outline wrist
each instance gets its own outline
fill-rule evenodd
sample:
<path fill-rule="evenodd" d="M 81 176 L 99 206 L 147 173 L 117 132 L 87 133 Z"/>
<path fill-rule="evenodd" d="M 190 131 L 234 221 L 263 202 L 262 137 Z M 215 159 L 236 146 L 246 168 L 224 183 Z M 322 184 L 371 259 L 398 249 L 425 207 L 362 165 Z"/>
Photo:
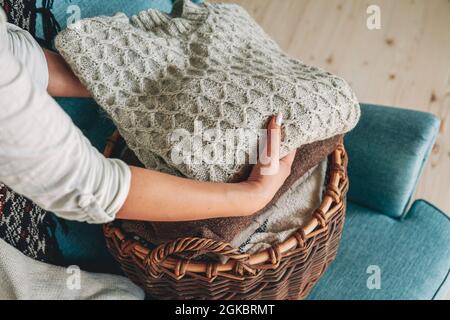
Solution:
<path fill-rule="evenodd" d="M 267 201 L 267 196 L 265 191 L 263 187 L 258 182 L 252 181 L 243 181 L 245 182 L 229 184 L 230 189 L 231 187 L 231 192 L 228 192 L 228 203 L 232 204 L 233 216 L 246 216 L 251 215 L 255 213 L 264 208 L 266 204 L 271 200 L 269 198 Z"/>

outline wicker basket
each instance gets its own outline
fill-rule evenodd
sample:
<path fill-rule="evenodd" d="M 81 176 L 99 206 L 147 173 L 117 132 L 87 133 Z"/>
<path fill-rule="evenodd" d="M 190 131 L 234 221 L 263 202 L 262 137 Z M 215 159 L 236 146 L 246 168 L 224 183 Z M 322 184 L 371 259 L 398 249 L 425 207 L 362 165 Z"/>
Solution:
<path fill-rule="evenodd" d="M 342 232 L 346 207 L 346 194 L 348 189 L 347 158 L 344 146 L 340 145 L 330 156 L 329 176 L 327 188 L 321 204 L 315 211 L 310 221 L 287 240 L 255 254 L 242 254 L 236 249 L 225 243 L 203 238 L 180 238 L 153 248 L 147 247 L 122 231 L 119 224 L 112 223 L 104 225 L 104 232 L 109 250 L 118 261 L 126 275 L 134 282 L 141 287 L 152 297 L 158 299 L 232 299 L 236 300 L 263 299 L 304 299 L 333 259 L 335 258 Z M 180 258 L 179 253 L 201 251 L 219 253 L 230 258 L 227 263 L 193 261 Z M 116 132 L 105 149 L 105 155 L 109 156 L 119 136 Z"/>

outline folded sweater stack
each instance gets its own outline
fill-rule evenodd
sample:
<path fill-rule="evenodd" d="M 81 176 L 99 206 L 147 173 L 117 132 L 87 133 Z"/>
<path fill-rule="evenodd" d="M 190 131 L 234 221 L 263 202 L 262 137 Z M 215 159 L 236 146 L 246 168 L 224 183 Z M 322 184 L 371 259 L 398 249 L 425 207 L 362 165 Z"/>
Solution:
<path fill-rule="evenodd" d="M 254 221 L 259 221 L 261 215 L 262 216 L 277 203 L 280 198 L 287 192 L 310 171 L 319 165 L 329 154 L 335 150 L 339 143 L 342 143 L 342 136 L 336 136 L 329 139 L 305 145 L 298 149 L 296 155 L 292 168 L 292 172 L 270 203 L 263 209 L 254 215 L 246 217 L 240 217 L 220 218 L 194 221 L 174 222 L 143 222 L 125 221 L 122 225 L 125 231 L 136 234 L 147 241 L 154 244 L 161 244 L 178 238 L 187 237 L 195 237 L 208 238 L 220 241 L 234 243 L 237 247 L 245 242 L 250 235 L 259 228 L 262 223 L 250 227 Z M 129 164 L 137 166 L 143 166 L 131 150 L 127 150 L 122 154 L 122 159 Z"/>
<path fill-rule="evenodd" d="M 343 79 L 317 68 L 288 57 L 242 8 L 236 5 L 204 3 L 198 6 L 187 0 L 176 1 L 172 16 L 150 9 L 130 18 L 121 13 L 109 18 L 105 16 L 81 20 L 60 33 L 56 40 L 56 47 L 97 101 L 114 121 L 129 147 L 145 167 L 204 181 L 237 181 L 246 177 L 250 168 L 251 150 L 257 150 L 257 139 L 230 139 L 220 134 L 227 130 L 259 130 L 264 128 L 269 117 L 281 111 L 284 115 L 282 155 L 300 147 L 293 173 L 275 199 L 273 203 L 302 176 L 321 162 L 336 146 L 341 137 L 355 126 L 360 116 L 359 104 L 352 90 Z M 255 217 L 218 219 L 187 223 L 151 223 L 142 228 L 152 242 L 157 243 L 180 237 L 195 235 L 228 241 L 232 241 L 237 231 L 249 227 Z M 198 150 L 211 150 L 215 161 L 192 161 Z M 179 141 L 171 139 L 176 130 L 187 132 L 181 145 L 183 158 L 174 157 L 180 147 Z M 216 138 L 204 138 L 205 130 L 217 130 Z M 196 124 L 200 122 L 204 130 L 196 131 Z"/>

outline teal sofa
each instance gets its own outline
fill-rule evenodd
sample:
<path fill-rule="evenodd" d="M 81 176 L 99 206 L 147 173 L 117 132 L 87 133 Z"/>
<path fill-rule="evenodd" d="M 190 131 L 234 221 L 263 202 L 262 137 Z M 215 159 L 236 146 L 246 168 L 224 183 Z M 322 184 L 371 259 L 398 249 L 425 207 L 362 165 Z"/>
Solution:
<path fill-rule="evenodd" d="M 436 138 L 439 127 L 439 120 L 430 114 L 393 108 L 363 104 L 361 122 L 346 138 L 345 143 L 349 156 L 349 168 L 350 188 L 348 196 L 348 206 L 343 234 L 337 257 L 311 292 L 307 299 L 443 299 L 450 289 L 450 220 L 444 213 L 424 200 L 411 201 L 416 185 Z M 76 264 L 89 271 L 121 273 L 118 266 L 106 249 L 101 226 L 60 220 L 54 216 L 57 225 L 56 233 L 64 258 L 64 265 Z M 128 14 L 134 14 L 143 9 L 151 7 L 170 12 L 173 0 L 136 0 L 131 3 L 126 0 L 105 0 L 99 1 L 77 0 L 62 0 L 56 2 L 52 11 L 56 20 L 64 28 L 71 11 L 69 5 L 78 5 L 81 9 L 81 17 L 86 17 L 123 11 Z M 65 99 L 56 99 L 98 150 L 103 150 L 106 140 L 115 128 L 91 99 Z M 43 26 L 38 17 L 37 31 L 38 35 Z"/>
<path fill-rule="evenodd" d="M 307 299 L 443 299 L 450 290 L 450 219 L 446 214 L 424 200 L 411 201 L 416 185 L 436 138 L 439 128 L 439 120 L 431 114 L 388 107 L 362 104 L 362 115 L 358 126 L 346 136 L 345 143 L 349 156 L 349 171 L 350 186 L 345 226 L 337 256 L 310 294 Z M 55 217 L 58 241 L 67 265 L 76 264 L 87 270 L 102 272 L 120 272 L 116 263 L 107 251 L 100 226 L 62 220 Z M 103 150 L 106 140 L 114 129 L 114 125 L 108 120 L 91 99 L 66 99 L 56 99 L 97 148 Z M 380 283 L 372 283 L 373 279 Z"/>

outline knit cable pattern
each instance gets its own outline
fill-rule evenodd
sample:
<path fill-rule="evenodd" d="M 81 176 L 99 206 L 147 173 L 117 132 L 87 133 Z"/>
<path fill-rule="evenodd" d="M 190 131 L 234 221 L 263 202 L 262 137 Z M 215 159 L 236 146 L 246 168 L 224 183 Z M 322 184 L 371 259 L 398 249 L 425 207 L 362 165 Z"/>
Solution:
<path fill-rule="evenodd" d="M 104 16 L 81 20 L 60 33 L 56 40 L 56 47 L 73 69 L 76 74 L 114 121 L 129 146 L 147 168 L 168 167 L 189 178 L 213 181 L 231 181 L 244 170 L 245 163 L 229 159 L 249 159 L 249 150 L 256 150 L 257 141 L 250 139 L 208 139 L 192 133 L 183 146 L 195 152 L 197 147 L 213 149 L 216 158 L 212 161 L 179 163 L 170 156 L 178 141 L 174 142 L 170 138 L 175 128 L 194 133 L 194 121 L 201 121 L 203 129 L 214 129 L 223 133 L 226 129 L 254 130 L 264 128 L 269 117 L 282 111 L 284 116 L 282 154 L 306 144 L 348 132 L 356 125 L 360 115 L 359 104 L 349 85 L 342 79 L 318 68 L 307 65 L 286 55 L 249 15 L 244 9 L 236 5 L 205 3 L 199 6 L 187 0 L 177 2 L 171 17 L 153 8 L 130 18 L 120 13 L 112 17 Z M 216 150 L 227 150 L 222 153 L 215 153 Z"/>

